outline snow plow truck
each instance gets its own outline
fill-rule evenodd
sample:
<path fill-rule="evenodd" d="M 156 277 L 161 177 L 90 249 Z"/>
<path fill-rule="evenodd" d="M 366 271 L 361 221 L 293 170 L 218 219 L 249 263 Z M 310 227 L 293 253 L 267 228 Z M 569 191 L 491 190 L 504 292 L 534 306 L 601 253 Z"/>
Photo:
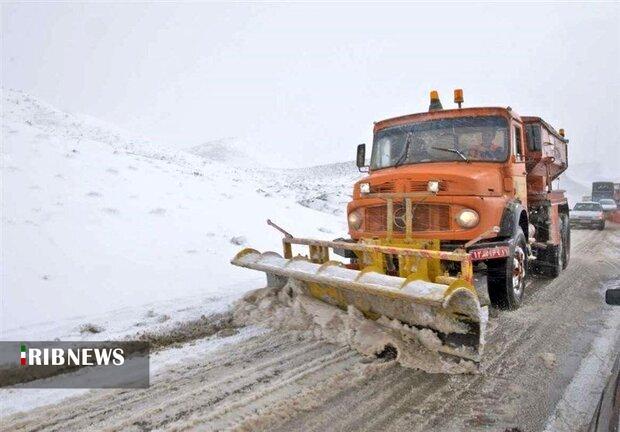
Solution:
<path fill-rule="evenodd" d="M 357 146 L 357 167 L 368 175 L 355 183 L 351 200 L 347 207 L 349 237 L 329 241 L 295 237 L 268 221 L 282 232 L 282 254 L 243 249 L 230 261 L 235 265 L 266 272 L 269 286 L 280 286 L 290 279 L 301 282 L 306 294 L 341 309 L 356 307 L 369 321 L 385 317 L 416 329 L 430 328 L 442 342 L 438 350 L 448 356 L 480 362 L 489 305 L 502 309 L 517 309 L 522 303 L 529 276 L 535 272 L 555 278 L 568 265 L 570 254 L 569 206 L 562 190 L 553 190 L 552 183 L 567 167 L 567 141 L 563 129 L 556 130 L 538 116 L 520 117 L 511 107 L 485 107 L 463 108 L 463 91 L 458 89 L 453 93 L 457 109 L 443 109 L 437 91 L 431 91 L 428 111 L 375 122 L 370 162 L 366 163 L 366 145 Z M 294 257 L 293 247 L 304 252 Z"/>

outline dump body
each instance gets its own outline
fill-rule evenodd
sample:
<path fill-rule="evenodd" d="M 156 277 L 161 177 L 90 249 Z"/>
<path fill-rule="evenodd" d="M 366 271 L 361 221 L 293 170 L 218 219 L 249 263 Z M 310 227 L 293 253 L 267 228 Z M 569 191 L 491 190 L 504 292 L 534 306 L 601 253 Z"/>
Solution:
<path fill-rule="evenodd" d="M 525 125 L 527 143 L 526 154 L 526 164 L 528 175 L 528 193 L 533 195 L 536 194 L 545 193 L 551 182 L 559 177 L 568 167 L 568 140 L 555 130 L 543 120 L 538 117 L 523 117 L 522 119 Z"/>

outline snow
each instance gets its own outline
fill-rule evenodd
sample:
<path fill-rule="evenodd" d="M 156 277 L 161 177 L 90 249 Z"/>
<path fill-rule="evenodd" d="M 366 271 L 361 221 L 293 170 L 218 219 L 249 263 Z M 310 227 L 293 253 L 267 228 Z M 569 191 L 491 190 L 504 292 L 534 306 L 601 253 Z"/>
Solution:
<path fill-rule="evenodd" d="M 291 232 L 330 240 L 346 234 L 346 222 L 342 214 L 352 184 L 360 173 L 339 166 L 293 170 L 272 169 L 262 166 L 236 166 L 227 161 L 169 148 L 125 132 L 88 117 L 64 113 L 21 92 L 4 89 L 2 99 L 2 311 L 0 335 L 1 339 L 51 338 L 55 337 L 85 339 L 93 335 L 78 333 L 79 325 L 89 323 L 105 328 L 96 338 L 114 337 L 151 326 L 160 326 L 162 317 L 189 318 L 220 309 L 246 291 L 264 285 L 264 276 L 229 265 L 230 258 L 245 246 L 280 252 L 280 234 L 264 223 L 269 217 Z M 326 189 L 341 191 L 322 200 Z M 244 246 L 231 243 L 232 238 L 244 238 Z M 227 152 L 224 144 L 218 151 Z M 151 309 L 153 317 L 145 317 Z"/>
<path fill-rule="evenodd" d="M 256 144 L 245 139 L 233 137 L 229 137 L 207 142 L 187 149 L 189 153 L 199 156 L 207 160 L 217 162 L 231 166 L 249 168 L 271 166 L 272 162 L 274 158 L 262 151 Z M 286 166 L 287 160 L 279 158 L 277 166 Z"/>
<path fill-rule="evenodd" d="M 464 359 L 445 358 L 440 354 L 445 348 L 436 332 L 428 328 L 420 329 L 403 324 L 397 320 L 391 320 L 383 316 L 376 321 L 366 319 L 361 312 L 351 305 L 346 312 L 304 294 L 306 290 L 301 282 L 290 280 L 283 288 L 264 288 L 251 292 L 235 303 L 234 316 L 236 323 L 246 325 L 256 325 L 299 332 L 305 337 L 328 341 L 352 348 L 364 355 L 370 357 L 379 356 L 388 346 L 397 351 L 395 362 L 405 367 L 424 370 L 429 373 L 444 373 L 451 374 L 478 373 L 478 367 L 474 362 Z M 471 355 L 471 348 L 459 347 L 449 352 L 459 351 Z"/>
<path fill-rule="evenodd" d="M 564 391 L 562 397 L 551 414 L 545 426 L 544 432 L 571 431 L 576 429 L 576 425 L 580 425 L 583 430 L 587 427 L 585 423 L 589 421 L 613 367 L 613 363 L 617 357 L 615 350 L 618 329 L 620 328 L 620 314 L 617 309 L 612 309 L 606 317 L 601 330 L 595 337 L 589 351 L 583 358 L 577 371 Z M 596 397 L 584 397 L 584 391 L 591 395 Z M 552 368 L 555 364 L 555 358 L 553 358 Z M 549 367 L 546 360 L 545 365 Z"/>

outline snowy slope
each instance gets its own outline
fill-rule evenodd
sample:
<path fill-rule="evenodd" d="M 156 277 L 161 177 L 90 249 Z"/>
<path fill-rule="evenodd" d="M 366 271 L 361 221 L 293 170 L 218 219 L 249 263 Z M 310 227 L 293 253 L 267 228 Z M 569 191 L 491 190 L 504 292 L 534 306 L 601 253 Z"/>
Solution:
<path fill-rule="evenodd" d="M 190 153 L 199 156 L 209 161 L 214 161 L 240 167 L 258 167 L 281 166 L 287 166 L 287 160 L 278 154 L 277 163 L 272 155 L 263 151 L 252 142 L 247 140 L 233 137 L 229 137 L 203 143 L 186 150 Z"/>
<path fill-rule="evenodd" d="M 240 294 L 263 284 L 263 275 L 231 266 L 228 260 L 245 245 L 261 250 L 280 250 L 279 234 L 264 223 L 269 217 L 299 235 L 330 239 L 347 233 L 341 206 L 358 172 L 332 168 L 342 175 L 325 178 L 330 169 L 284 170 L 232 165 L 228 161 L 165 148 L 88 118 L 61 112 L 20 92 L 5 89 L 2 98 L 2 298 L 1 337 L 6 340 L 33 337 L 87 338 L 79 333 L 79 326 L 87 321 L 104 327 L 98 338 L 132 333 L 136 327 L 155 326 L 170 316 L 170 321 L 188 319 L 223 307 Z M 325 201 L 320 196 L 324 183 L 341 193 Z"/>
<path fill-rule="evenodd" d="M 581 181 L 576 181 L 571 175 L 571 173 L 563 174 L 563 175 L 559 179 L 559 181 L 555 181 L 554 188 L 558 189 L 562 189 L 566 191 L 566 195 L 568 199 L 570 208 L 573 207 L 575 203 L 582 201 L 583 196 L 590 195 L 591 193 L 591 184 Z"/>
<path fill-rule="evenodd" d="M 209 142 L 189 149 L 190 153 L 211 162 L 216 160 L 229 166 L 240 167 L 252 170 L 254 175 L 261 178 L 261 187 L 255 191 L 267 198 L 274 196 L 286 197 L 303 206 L 331 214 L 344 215 L 347 203 L 351 200 L 352 185 L 361 175 L 353 161 L 293 169 L 268 169 L 269 159 L 264 155 L 260 155 L 252 145 L 246 141 L 233 138 L 226 138 L 221 140 Z"/>

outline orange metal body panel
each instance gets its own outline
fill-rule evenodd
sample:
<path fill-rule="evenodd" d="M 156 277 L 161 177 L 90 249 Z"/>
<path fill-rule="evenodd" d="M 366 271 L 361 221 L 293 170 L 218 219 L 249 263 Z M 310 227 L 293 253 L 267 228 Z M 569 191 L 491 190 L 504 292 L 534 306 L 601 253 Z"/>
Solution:
<path fill-rule="evenodd" d="M 480 162 L 464 163 L 443 162 L 406 165 L 376 171 L 362 181 L 372 185 L 394 184 L 394 192 L 409 192 L 411 183 L 418 181 L 426 183 L 430 180 L 438 180 L 446 185 L 447 190 L 434 195 L 423 196 L 414 200 L 413 205 L 417 203 L 430 204 L 450 204 L 450 231 L 413 231 L 412 238 L 450 240 L 469 240 L 483 233 L 493 226 L 499 224 L 508 197 L 504 190 L 503 178 L 504 164 Z M 480 222 L 474 229 L 463 229 L 457 226 L 454 220 L 459 209 L 468 207 L 476 210 L 480 216 Z M 380 198 L 368 198 L 361 195 L 357 184 L 354 190 L 354 199 L 348 204 L 347 213 L 363 207 L 385 205 L 385 200 Z M 356 240 L 363 237 L 384 237 L 386 232 L 366 232 L 363 225 L 361 230 L 348 232 Z M 394 238 L 405 238 L 404 233 L 394 233 Z"/>

